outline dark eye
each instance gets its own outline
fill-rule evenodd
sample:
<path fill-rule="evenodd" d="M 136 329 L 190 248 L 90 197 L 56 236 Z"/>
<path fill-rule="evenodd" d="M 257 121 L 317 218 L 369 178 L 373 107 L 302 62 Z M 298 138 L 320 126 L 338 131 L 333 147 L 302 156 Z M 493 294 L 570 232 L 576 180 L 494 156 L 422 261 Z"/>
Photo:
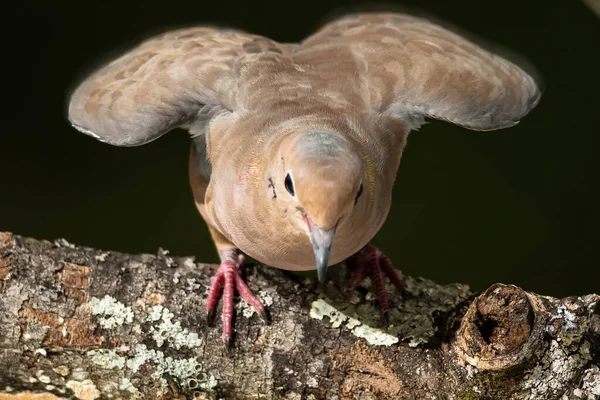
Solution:
<path fill-rule="evenodd" d="M 354 201 L 354 205 L 356 205 L 357 202 L 363 191 L 363 184 L 361 183 L 358 190 L 357 194 Z"/>
<path fill-rule="evenodd" d="M 295 196 L 295 192 L 293 182 L 290 173 L 287 173 L 287 174 L 285 178 L 285 182 L 284 182 L 286 190 L 293 196 Z"/>

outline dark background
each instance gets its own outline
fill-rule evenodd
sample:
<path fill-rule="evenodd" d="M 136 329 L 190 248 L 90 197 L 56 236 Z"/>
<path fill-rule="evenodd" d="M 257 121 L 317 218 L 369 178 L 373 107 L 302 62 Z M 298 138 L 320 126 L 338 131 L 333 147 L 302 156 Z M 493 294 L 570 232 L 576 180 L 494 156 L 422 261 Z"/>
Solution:
<path fill-rule="evenodd" d="M 546 90 L 538 107 L 515 128 L 487 133 L 473 132 L 437 121 L 410 135 L 396 183 L 391 215 L 374 240 L 406 274 L 423 276 L 441 282 L 466 282 L 478 291 L 498 281 L 557 296 L 600 291 L 600 270 L 598 262 L 600 182 L 599 178 L 600 116 L 600 19 L 578 0 L 561 2 L 506 0 L 501 2 L 467 1 L 410 1 L 403 2 L 525 57 L 540 72 Z M 65 119 L 69 92 L 93 68 L 147 36 L 174 27 L 205 23 L 232 26 L 283 41 L 298 41 L 315 29 L 332 12 L 364 7 L 368 4 L 330 1 L 147 1 L 140 2 L 38 1 L 3 6 L 0 17 L 4 29 L 2 59 L 4 68 L 2 125 L 0 137 L 0 229 L 42 239 L 65 238 L 73 243 L 126 252 L 155 252 L 160 245 L 178 255 L 196 255 L 199 261 L 216 262 L 217 256 L 205 227 L 195 208 L 187 181 L 188 137 L 179 130 L 143 147 L 119 149 L 96 141 L 72 129 Z"/>

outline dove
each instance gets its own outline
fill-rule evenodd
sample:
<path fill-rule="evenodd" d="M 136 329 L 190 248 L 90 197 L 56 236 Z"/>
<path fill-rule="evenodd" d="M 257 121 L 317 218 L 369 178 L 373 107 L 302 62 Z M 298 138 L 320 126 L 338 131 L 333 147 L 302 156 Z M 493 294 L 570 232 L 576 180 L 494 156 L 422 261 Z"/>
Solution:
<path fill-rule="evenodd" d="M 370 276 L 383 313 L 390 308 L 385 277 L 401 292 L 405 281 L 389 259 L 370 242 L 385 221 L 392 203 L 392 189 L 409 132 L 416 130 L 428 119 L 442 120 L 475 131 L 490 131 L 514 126 L 537 105 L 542 92 L 533 77 L 516 64 L 425 18 L 395 13 L 364 13 L 347 15 L 328 23 L 300 43 L 280 43 L 265 37 L 232 29 L 197 27 L 174 30 L 149 39 L 92 73 L 73 91 L 68 110 L 69 121 L 78 130 L 112 146 L 140 146 L 180 127 L 190 133 L 189 178 L 196 207 L 207 225 L 220 258 L 206 302 L 207 312 L 212 318 L 222 291 L 222 338 L 228 344 L 232 338 L 235 291 L 263 317 L 267 311 L 243 279 L 244 254 L 268 266 L 289 270 L 316 270 L 320 282 L 325 280 L 328 267 L 344 261 L 352 274 L 347 290 L 350 295 L 365 278 Z"/>

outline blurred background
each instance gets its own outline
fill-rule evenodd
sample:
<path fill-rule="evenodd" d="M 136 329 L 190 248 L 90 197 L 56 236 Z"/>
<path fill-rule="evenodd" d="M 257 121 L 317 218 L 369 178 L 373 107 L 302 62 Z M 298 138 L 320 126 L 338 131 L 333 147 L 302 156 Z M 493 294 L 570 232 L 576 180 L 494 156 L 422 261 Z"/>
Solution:
<path fill-rule="evenodd" d="M 409 0 L 400 4 L 388 3 L 388 10 L 399 10 L 401 6 L 445 21 L 534 65 L 542 79 L 545 92 L 538 107 L 516 127 L 491 133 L 471 132 L 437 120 L 410 135 L 397 178 L 392 209 L 387 222 L 374 240 L 406 274 L 426 277 L 441 283 L 463 282 L 480 291 L 495 282 L 512 283 L 532 291 L 558 296 L 600 292 L 600 164 L 598 154 L 600 150 L 600 18 L 584 3 L 576 0 L 551 5 L 542 1 L 505 0 L 501 2 Z M 150 35 L 175 27 L 198 24 L 225 25 L 261 34 L 283 42 L 300 41 L 332 14 L 370 8 L 370 2 L 307 0 L 301 2 L 269 1 L 73 1 L 37 1 L 5 3 L 0 18 L 5 31 L 3 43 L 3 63 L 10 73 L 4 75 L 2 130 L 0 137 L 0 229 L 40 239 L 64 238 L 76 244 L 126 252 L 156 252 L 159 246 L 177 255 L 195 255 L 198 261 L 215 263 L 218 259 L 207 231 L 195 208 L 187 180 L 188 137 L 180 129 L 142 148 L 116 148 L 99 142 L 72 129 L 65 118 L 69 92 L 94 68 Z"/>

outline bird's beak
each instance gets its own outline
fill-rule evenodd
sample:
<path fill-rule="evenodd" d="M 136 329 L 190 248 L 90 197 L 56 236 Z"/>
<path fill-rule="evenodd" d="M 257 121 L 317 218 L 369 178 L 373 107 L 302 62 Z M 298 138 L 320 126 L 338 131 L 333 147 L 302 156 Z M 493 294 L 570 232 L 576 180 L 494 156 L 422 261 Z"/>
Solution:
<path fill-rule="evenodd" d="M 312 224 L 311 237 L 315 255 L 318 279 L 321 283 L 325 280 L 330 254 L 332 244 L 336 228 L 335 227 L 326 231 L 321 230 L 318 226 Z"/>

